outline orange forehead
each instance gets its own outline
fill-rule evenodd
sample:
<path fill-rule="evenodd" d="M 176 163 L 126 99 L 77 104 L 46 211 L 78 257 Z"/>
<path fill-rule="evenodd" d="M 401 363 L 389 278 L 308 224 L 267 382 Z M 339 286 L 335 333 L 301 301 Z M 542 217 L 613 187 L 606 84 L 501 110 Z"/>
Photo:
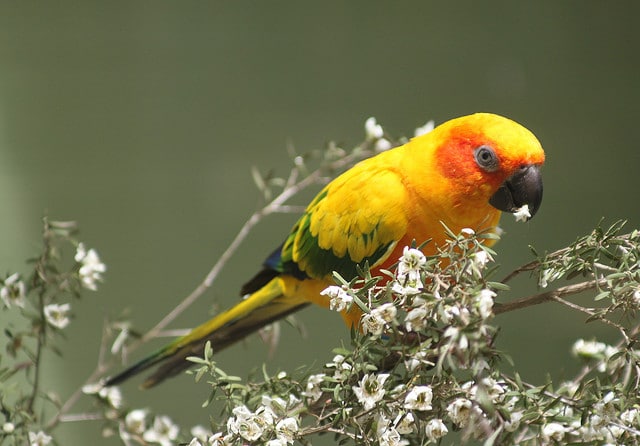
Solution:
<path fill-rule="evenodd" d="M 481 176 L 487 181 L 490 177 L 499 183 L 523 165 L 544 163 L 544 152 L 537 138 L 528 130 L 519 124 L 506 118 L 489 114 L 477 114 L 453 120 L 443 124 L 436 149 L 435 156 L 441 172 L 444 176 L 451 178 L 464 178 L 468 180 L 479 180 Z M 497 171 L 488 173 L 479 168 L 474 157 L 474 151 L 479 147 L 484 145 L 491 147 L 499 158 L 499 167 Z"/>

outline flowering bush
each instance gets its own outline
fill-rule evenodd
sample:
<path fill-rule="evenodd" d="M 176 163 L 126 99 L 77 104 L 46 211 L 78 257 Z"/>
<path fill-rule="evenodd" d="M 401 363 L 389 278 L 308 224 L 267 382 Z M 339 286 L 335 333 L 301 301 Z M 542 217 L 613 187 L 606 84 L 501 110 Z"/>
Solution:
<path fill-rule="evenodd" d="M 55 222 L 45 218 L 43 222 L 43 248 L 41 254 L 30 262 L 31 268 L 30 274 L 13 273 L 1 281 L 0 294 L 3 310 L 13 312 L 19 322 L 4 327 L 6 339 L 5 350 L 9 357 L 0 356 L 0 391 L 3 420 L 0 435 L 0 444 L 27 444 L 35 446 L 43 446 L 51 443 L 52 437 L 44 431 L 53 428 L 56 422 L 47 423 L 38 415 L 57 408 L 53 394 L 48 394 L 41 387 L 40 377 L 44 372 L 43 351 L 48 348 L 54 349 L 60 331 L 65 329 L 70 323 L 71 305 L 67 300 L 79 298 L 83 289 L 96 290 L 106 269 L 95 250 L 86 251 L 83 244 L 74 239 L 76 228 L 74 222 Z M 20 386 L 12 381 L 23 372 L 29 378 Z"/>
<path fill-rule="evenodd" d="M 204 407 L 217 406 L 210 426 L 178 427 L 168 415 L 129 406 L 117 387 L 104 388 L 99 382 L 125 346 L 131 351 L 155 335 L 214 282 L 219 270 L 253 226 L 269 213 L 300 211 L 285 203 L 300 190 L 324 181 L 331 172 L 392 145 L 381 126 L 373 118 L 367 121 L 365 142 L 349 153 L 331 144 L 321 155 L 321 167 L 309 171 L 306 157 L 295 155 L 293 171 L 288 179 L 264 178 L 255 170 L 254 177 L 268 203 L 249 220 L 200 286 L 166 318 L 140 340 L 132 343 L 130 322 L 114 321 L 106 332 L 113 358 L 103 358 L 86 382 L 62 404 L 52 405 L 38 378 L 45 368 L 40 355 L 70 323 L 71 303 L 85 290 L 96 291 L 106 270 L 96 251 L 77 242 L 73 223 L 44 221 L 43 249 L 29 273 L 12 273 L 0 281 L 0 297 L 4 311 L 20 312 L 25 325 L 7 328 L 6 356 L 0 357 L 1 422 L 0 444 L 52 445 L 56 427 L 68 420 L 68 413 L 80 397 L 93 398 L 101 411 L 85 417 L 103 419 L 103 435 L 117 436 L 125 445 L 170 445 L 211 446 L 257 444 L 276 446 L 310 444 L 316 434 L 331 434 L 337 442 L 390 446 L 414 444 L 458 444 L 478 440 L 488 444 L 640 444 L 640 352 L 636 346 L 640 325 L 634 320 L 640 306 L 640 232 L 622 233 L 623 222 L 596 229 L 564 249 L 541 255 L 533 251 L 536 259 L 498 280 L 494 252 L 482 243 L 492 235 L 464 229 L 458 234 L 448 231 L 450 241 L 433 256 L 426 257 L 418 246 L 407 246 L 392 271 L 383 271 L 384 278 L 372 277 L 366 266 L 358 279 L 347 281 L 336 274 L 334 284 L 323 291 L 333 311 L 344 311 L 355 305 L 363 312 L 361 331 L 353 330 L 350 345 L 326 353 L 326 365 L 305 372 L 282 372 L 248 380 L 227 374 L 215 361 L 209 345 L 202 356 L 189 358 L 194 366 L 190 373 L 210 392 Z M 620 341 L 610 346 L 594 339 L 577 339 L 570 352 L 583 366 L 577 375 L 562 382 L 529 383 L 505 367 L 505 355 L 494 348 L 499 333 L 494 316 L 549 302 L 556 302 L 617 330 Z M 501 297 L 515 276 L 527 274 L 540 286 L 540 293 L 502 302 Z M 567 298 L 590 291 L 596 304 Z M 30 380 L 15 385 L 15 377 L 25 372 Z M 548 289 L 562 278 L 574 279 L 568 284 Z M 527 209 L 521 209 L 516 218 L 526 218 Z M 418 132 L 430 131 L 430 122 Z M 54 415 L 43 420 L 44 412 Z"/>
<path fill-rule="evenodd" d="M 621 223 L 606 230 L 598 229 L 565 249 L 542 257 L 514 273 L 528 271 L 539 279 L 551 268 L 565 276 L 599 265 L 593 279 L 503 304 L 493 302 L 507 285 L 490 279 L 497 271 L 490 265 L 495 254 L 481 243 L 485 236 L 469 230 L 450 235 L 450 242 L 434 257 L 425 257 L 419 250 L 408 246 L 385 286 L 370 283 L 376 280 L 364 274 L 360 281 L 348 283 L 338 277 L 337 283 L 324 293 L 341 304 L 333 306 L 337 312 L 353 304 L 365 309 L 362 333 L 354 332 L 351 349 L 341 349 L 321 372 L 302 378 L 283 373 L 260 382 L 226 384 L 228 377 L 219 369 L 209 353 L 203 359 L 191 358 L 197 366 L 196 374 L 209 373 L 213 392 L 229 403 L 229 421 L 211 426 L 216 433 L 204 442 L 194 439 L 194 445 L 243 444 L 247 442 L 284 445 L 324 431 L 363 444 L 399 445 L 437 443 L 458 431 L 450 441 L 453 445 L 473 439 L 494 444 L 637 444 L 640 438 L 639 397 L 635 383 L 640 379 L 639 352 L 632 347 L 640 326 L 625 327 L 613 321 L 621 309 L 631 315 L 638 310 L 637 296 L 640 276 L 640 233 L 620 234 Z M 494 347 L 497 331 L 493 324 L 495 314 L 522 309 L 550 299 L 563 303 L 565 297 L 590 287 L 602 293 L 615 294 L 616 299 L 600 309 L 579 308 L 607 324 L 614 324 L 621 334 L 621 343 L 615 346 L 580 339 L 573 345 L 572 354 L 586 362 L 584 367 L 574 379 L 559 383 L 531 384 L 502 369 L 503 357 Z M 290 419 L 289 437 L 278 435 L 278 423 Z M 570 253 L 581 256 L 579 264 L 567 260 Z M 273 387 L 283 389 L 283 393 L 273 395 Z M 623 258 L 604 253 L 621 253 Z M 278 411 L 271 408 L 276 400 Z"/>

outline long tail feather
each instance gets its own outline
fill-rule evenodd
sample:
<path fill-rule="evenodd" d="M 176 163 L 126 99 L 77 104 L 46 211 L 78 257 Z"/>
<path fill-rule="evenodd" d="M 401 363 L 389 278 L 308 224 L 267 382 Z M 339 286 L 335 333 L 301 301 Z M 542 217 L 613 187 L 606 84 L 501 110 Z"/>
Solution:
<path fill-rule="evenodd" d="M 206 342 L 210 341 L 215 353 L 240 340 L 261 328 L 300 309 L 308 304 L 304 301 L 288 298 L 283 295 L 283 289 L 280 278 L 274 278 L 262 288 L 235 306 L 197 327 L 189 333 L 133 365 L 105 382 L 105 386 L 118 385 L 133 376 L 152 367 L 157 364 L 162 363 L 158 369 L 142 384 L 142 388 L 151 388 L 164 380 L 189 368 L 192 364 L 185 359 L 189 356 L 202 356 Z"/>

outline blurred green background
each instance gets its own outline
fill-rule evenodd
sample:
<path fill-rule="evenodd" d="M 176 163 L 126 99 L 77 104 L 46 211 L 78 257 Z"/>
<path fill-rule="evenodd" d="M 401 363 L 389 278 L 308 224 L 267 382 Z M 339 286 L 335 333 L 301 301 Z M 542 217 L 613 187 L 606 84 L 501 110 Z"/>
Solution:
<path fill-rule="evenodd" d="M 261 200 L 249 174 L 252 166 L 286 175 L 291 165 L 285 147 L 289 141 L 301 152 L 321 148 L 332 138 L 349 147 L 362 140 L 364 119 L 374 115 L 393 135 L 407 135 L 430 118 L 438 122 L 480 110 L 504 114 L 530 127 L 547 150 L 544 203 L 537 217 L 528 224 L 515 224 L 510 215 L 502 221 L 507 233 L 497 248 L 504 273 L 531 259 L 528 243 L 541 251 L 558 249 L 594 227 L 601 217 L 629 219 L 629 228 L 640 226 L 638 175 L 640 164 L 640 31 L 637 25 L 640 3 L 632 1 L 508 2 L 359 1 L 347 2 L 244 1 L 230 2 L 2 2 L 0 9 L 0 267 L 4 274 L 23 269 L 23 260 L 39 251 L 41 216 L 79 221 L 86 244 L 97 249 L 109 268 L 104 286 L 73 306 L 77 317 L 66 331 L 62 360 L 51 355 L 45 383 L 65 397 L 91 372 L 97 358 L 102 320 L 129 308 L 137 328 L 149 329 L 199 282 Z M 549 304 L 496 318 L 502 329 L 498 346 L 510 353 L 525 378 L 541 383 L 547 372 L 560 379 L 575 370 L 579 364 L 567 355 L 574 339 L 596 335 L 605 341 L 614 333 L 556 305 Z M 257 337 L 218 356 L 222 368 L 243 376 L 266 361 L 270 371 L 330 360 L 330 349 L 349 337 L 338 316 L 312 307 L 299 315 L 309 331 L 307 340 L 285 325 L 281 346 L 271 360 Z M 174 323 L 176 329 L 199 324 L 215 302 L 225 307 L 236 301 L 238 287 L 256 271 L 264 257 L 284 238 L 295 216 L 267 218 L 243 246 L 210 292 Z M 128 403 L 167 414 L 184 425 L 207 424 L 207 412 L 199 409 L 207 389 L 182 376 L 153 391 L 139 392 L 135 382 L 124 387 Z M 100 440 L 98 422 L 66 424 L 59 431 L 64 444 L 117 444 L 116 440 Z M 536 287 L 521 279 L 512 295 L 534 292 Z"/>

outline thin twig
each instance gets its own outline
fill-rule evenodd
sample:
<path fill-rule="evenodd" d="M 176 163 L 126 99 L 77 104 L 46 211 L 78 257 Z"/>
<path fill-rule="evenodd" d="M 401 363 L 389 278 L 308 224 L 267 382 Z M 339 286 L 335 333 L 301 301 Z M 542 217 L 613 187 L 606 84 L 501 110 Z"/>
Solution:
<path fill-rule="evenodd" d="M 579 311 L 597 319 L 598 320 L 619 330 L 620 332 L 627 342 L 630 342 L 625 332 L 625 328 L 618 324 L 617 324 L 610 320 L 605 318 L 597 313 L 594 309 L 589 308 L 578 305 L 568 301 L 558 296 L 554 296 L 553 300 L 566 306 L 572 309 Z"/>
<path fill-rule="evenodd" d="M 94 383 L 108 370 L 109 364 L 104 359 L 104 353 L 107 349 L 107 330 L 108 322 L 106 319 L 103 324 L 102 336 L 98 356 L 98 361 L 96 367 L 85 381 L 83 385 L 77 388 L 62 405 L 58 411 L 51 417 L 45 426 L 48 431 L 63 420 L 67 413 L 75 404 L 83 393 L 84 385 Z"/>
<path fill-rule="evenodd" d="M 505 284 L 523 272 L 531 271 L 536 269 L 540 264 L 539 260 L 535 260 L 516 269 L 510 273 L 504 278 L 500 282 Z"/>
<path fill-rule="evenodd" d="M 352 440 L 356 440 L 358 436 L 355 434 L 339 429 L 333 428 L 330 424 L 320 425 L 321 426 L 310 427 L 303 429 L 298 435 L 299 437 L 303 437 L 315 434 L 322 432 L 329 432 L 341 434 L 346 436 L 352 439 Z"/>
<path fill-rule="evenodd" d="M 583 381 L 586 376 L 598 367 L 599 367 L 600 363 L 598 362 L 591 362 L 583 367 L 573 380 L 573 382 L 579 383 Z M 640 325 L 636 325 L 635 327 L 631 328 L 629 334 L 625 338 L 635 338 L 640 332 Z M 625 342 L 625 340 L 621 340 L 615 345 L 616 349 L 620 349 Z M 640 377 L 640 370 L 638 370 L 636 374 Z"/>
<path fill-rule="evenodd" d="M 39 392 L 42 361 L 42 354 L 45 342 L 45 320 L 43 298 L 44 288 L 39 295 L 39 309 L 41 313 L 42 322 L 40 327 L 38 327 L 38 331 L 35 357 L 33 365 L 34 374 L 34 378 L 32 387 L 33 389 L 27 405 L 27 409 L 29 413 L 33 413 L 35 402 Z"/>
<path fill-rule="evenodd" d="M 266 215 L 265 208 L 253 214 L 243 226 L 229 246 L 223 253 L 202 282 L 184 299 L 160 321 L 136 342 L 129 347 L 129 351 L 135 350 L 139 346 L 147 342 L 152 339 L 179 315 L 203 295 L 216 279 L 223 267 L 233 255 L 255 225 Z"/>
<path fill-rule="evenodd" d="M 535 305 L 554 300 L 559 297 L 567 296 L 594 289 L 598 286 L 604 285 L 607 280 L 601 279 L 599 280 L 593 280 L 570 285 L 553 290 L 514 300 L 509 302 L 496 304 L 494 307 L 494 313 L 499 314 L 508 312 Z"/>
<path fill-rule="evenodd" d="M 70 414 L 64 415 L 60 417 L 60 422 L 68 422 L 89 421 L 93 421 L 104 420 L 105 418 L 103 413 L 80 413 L 78 414 Z"/>
<path fill-rule="evenodd" d="M 521 266 L 510 273 L 506 277 L 501 280 L 502 283 L 506 283 L 514 278 L 523 272 L 532 271 L 539 267 L 542 263 L 541 259 L 533 261 Z M 578 244 L 575 244 L 570 246 L 560 249 L 545 255 L 544 260 L 554 259 L 567 253 L 567 252 L 575 249 Z M 628 241 L 631 237 L 633 233 L 626 233 L 628 234 L 616 235 L 616 238 L 622 241 Z M 608 266 L 596 263 L 596 266 L 612 271 L 616 270 Z"/>

